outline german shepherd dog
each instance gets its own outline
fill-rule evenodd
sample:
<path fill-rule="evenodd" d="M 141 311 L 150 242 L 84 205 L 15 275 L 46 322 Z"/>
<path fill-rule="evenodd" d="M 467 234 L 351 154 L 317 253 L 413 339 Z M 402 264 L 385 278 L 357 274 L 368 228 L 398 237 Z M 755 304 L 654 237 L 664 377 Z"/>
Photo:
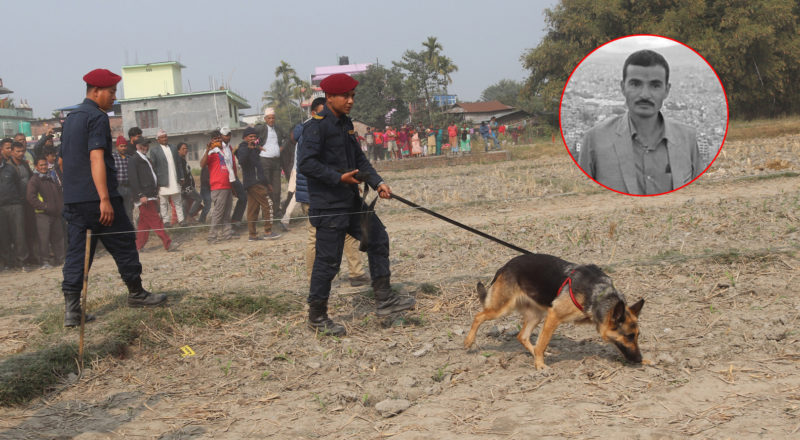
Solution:
<path fill-rule="evenodd" d="M 523 317 L 521 330 L 516 338 L 534 357 L 534 364 L 537 370 L 546 368 L 544 357 L 545 350 L 556 328 L 563 322 L 592 322 L 603 340 L 615 345 L 627 360 L 634 363 L 643 363 L 638 343 L 639 330 L 637 321 L 644 302 L 643 298 L 628 308 L 622 294 L 616 290 L 610 278 L 596 265 L 578 265 L 547 254 L 528 254 L 513 258 L 497 271 L 488 291 L 480 281 L 477 285 L 477 291 L 484 308 L 475 317 L 469 333 L 463 343 L 468 350 L 474 342 L 479 327 L 483 322 L 501 317 L 516 309 Z M 531 333 L 544 317 L 544 323 L 534 348 L 530 341 Z"/>

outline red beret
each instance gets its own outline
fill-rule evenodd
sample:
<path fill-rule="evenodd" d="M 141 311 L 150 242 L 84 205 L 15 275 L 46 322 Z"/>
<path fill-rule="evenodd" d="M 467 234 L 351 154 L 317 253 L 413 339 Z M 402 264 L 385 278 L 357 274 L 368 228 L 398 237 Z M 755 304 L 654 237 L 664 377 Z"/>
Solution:
<path fill-rule="evenodd" d="M 346 93 L 354 89 L 360 83 L 347 74 L 337 73 L 327 77 L 321 81 L 320 86 L 325 93 L 334 94 L 341 94 Z"/>
<path fill-rule="evenodd" d="M 95 69 L 83 76 L 83 79 L 88 85 L 101 88 L 111 87 L 117 84 L 121 80 L 120 76 L 106 69 Z"/>
<path fill-rule="evenodd" d="M 116 140 L 116 146 L 127 145 L 127 142 L 124 136 L 120 135 L 119 135 Z"/>

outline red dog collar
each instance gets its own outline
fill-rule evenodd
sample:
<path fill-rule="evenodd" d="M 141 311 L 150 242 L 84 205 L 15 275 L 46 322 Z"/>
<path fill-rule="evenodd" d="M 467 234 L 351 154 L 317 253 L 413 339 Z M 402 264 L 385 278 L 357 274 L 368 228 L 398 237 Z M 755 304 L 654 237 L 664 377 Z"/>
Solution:
<path fill-rule="evenodd" d="M 574 271 L 572 271 L 568 277 L 564 281 L 559 288 L 557 295 L 558 296 L 566 284 L 569 286 L 570 297 L 575 306 L 581 311 L 585 311 L 583 307 L 576 299 L 573 292 L 572 285 L 572 281 L 571 276 Z"/>

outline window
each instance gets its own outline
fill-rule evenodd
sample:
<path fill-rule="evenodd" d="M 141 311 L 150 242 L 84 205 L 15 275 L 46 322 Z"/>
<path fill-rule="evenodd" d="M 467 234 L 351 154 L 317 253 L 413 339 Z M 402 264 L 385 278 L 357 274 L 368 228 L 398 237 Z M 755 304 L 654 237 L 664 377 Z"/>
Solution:
<path fill-rule="evenodd" d="M 137 126 L 142 129 L 154 128 L 158 128 L 158 115 L 157 110 L 143 110 L 141 111 L 135 111 L 135 117 Z"/>

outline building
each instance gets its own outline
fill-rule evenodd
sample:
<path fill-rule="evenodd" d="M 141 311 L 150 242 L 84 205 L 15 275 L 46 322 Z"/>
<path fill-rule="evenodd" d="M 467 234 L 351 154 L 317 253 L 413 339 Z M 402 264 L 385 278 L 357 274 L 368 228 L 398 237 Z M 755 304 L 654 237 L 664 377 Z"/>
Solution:
<path fill-rule="evenodd" d="M 453 115 L 469 123 L 478 124 L 484 121 L 488 121 L 493 117 L 497 118 L 499 123 L 509 124 L 526 118 L 530 115 L 523 111 L 494 100 L 486 102 L 475 102 L 471 103 L 467 102 L 458 103 L 450 109 L 444 112 Z"/>
<path fill-rule="evenodd" d="M 31 135 L 30 122 L 35 120 L 32 109 L 25 105 L 13 106 L 9 105 L 9 100 L 7 96 L 6 98 L 0 98 L 0 137 L 10 137 L 20 132 L 29 136 Z M 0 78 L 0 96 L 13 93 L 13 91 L 4 87 Z"/>
<path fill-rule="evenodd" d="M 240 119 L 239 110 L 251 108 L 246 99 L 224 87 L 217 90 L 190 92 L 183 92 L 181 69 L 186 68 L 182 64 L 172 61 L 126 66 L 122 66 L 123 88 L 125 98 L 120 100 L 123 129 L 126 133 L 132 127 L 137 126 L 141 128 L 145 137 L 154 138 L 160 128 L 165 130 L 170 138 L 170 145 L 185 141 L 189 146 L 190 158 L 197 159 L 208 141 L 207 132 L 227 125 L 234 132 L 234 136 L 242 131 L 245 125 Z"/>

